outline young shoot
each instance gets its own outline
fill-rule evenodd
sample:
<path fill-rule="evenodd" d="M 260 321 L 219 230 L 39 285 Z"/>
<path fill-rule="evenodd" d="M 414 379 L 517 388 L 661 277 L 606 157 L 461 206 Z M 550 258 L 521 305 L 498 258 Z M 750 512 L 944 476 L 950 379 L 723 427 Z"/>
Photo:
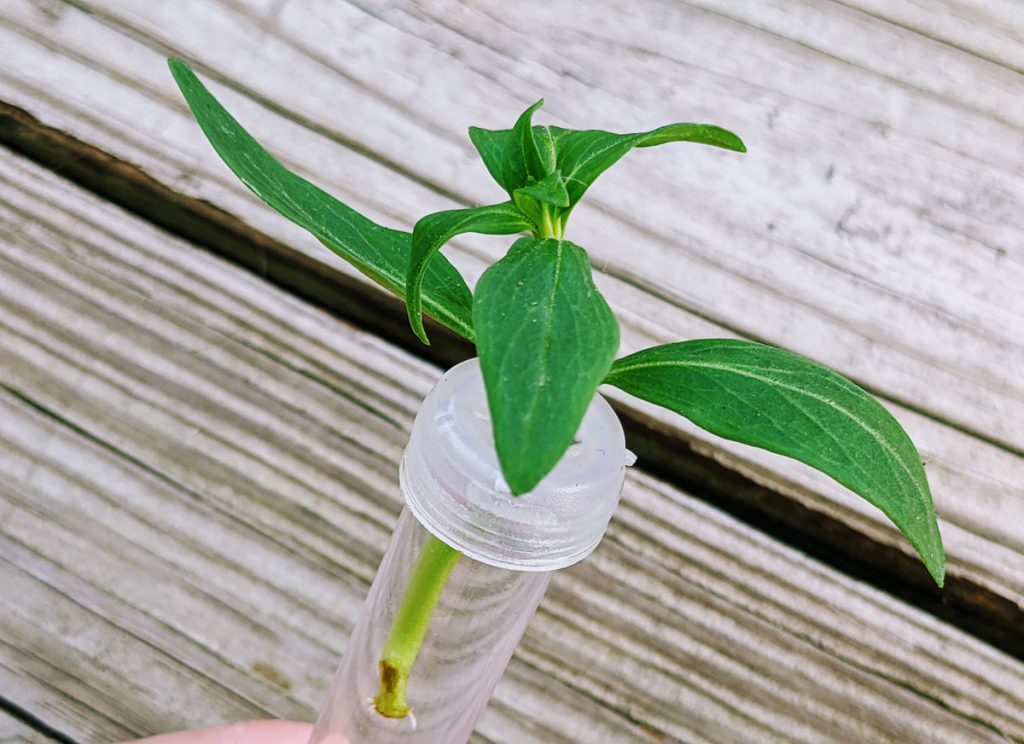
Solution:
<path fill-rule="evenodd" d="M 587 251 L 564 238 L 569 216 L 594 180 L 631 150 L 687 141 L 742 153 L 746 147 L 736 134 L 708 124 L 676 123 L 645 132 L 626 134 L 532 124 L 542 100 L 529 107 L 509 130 L 469 129 L 469 136 L 491 176 L 506 194 L 492 205 L 447 210 L 422 217 L 409 233 L 378 225 L 281 165 L 223 108 L 182 60 L 170 59 L 172 73 L 207 138 L 230 169 L 266 204 L 302 227 L 373 280 L 405 300 L 413 333 L 429 344 L 422 317 L 424 313 L 476 345 L 485 384 L 498 459 L 512 494 L 528 493 L 549 473 L 572 443 L 587 408 L 601 384 L 613 385 L 629 394 L 682 415 L 712 434 L 794 458 L 823 472 L 882 510 L 910 541 L 938 586 L 943 584 L 946 559 L 920 454 L 895 418 L 867 392 L 835 372 L 788 351 L 738 339 L 702 339 L 657 346 L 617 359 L 619 328 L 614 314 L 594 283 Z M 382 715 L 399 718 L 409 713 L 405 690 L 435 607 L 460 553 L 435 538 L 423 549 L 380 659 L 381 688 L 374 705 Z M 440 250 L 454 237 L 464 233 L 522 236 L 484 272 L 473 292 Z"/>

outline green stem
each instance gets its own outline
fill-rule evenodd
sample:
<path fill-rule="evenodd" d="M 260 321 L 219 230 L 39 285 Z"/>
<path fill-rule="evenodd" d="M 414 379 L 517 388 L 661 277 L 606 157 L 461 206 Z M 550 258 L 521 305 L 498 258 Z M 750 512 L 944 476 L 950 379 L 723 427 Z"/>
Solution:
<path fill-rule="evenodd" d="M 379 662 L 380 676 L 380 689 L 373 703 L 379 714 L 391 718 L 404 718 L 411 710 L 407 702 L 406 691 L 410 673 L 419 653 L 436 606 L 450 574 L 461 554 L 431 534 L 424 546 L 414 566 Z"/>
<path fill-rule="evenodd" d="M 564 234 L 564 223 L 554 211 L 546 204 L 541 204 L 540 223 L 538 226 L 537 237 L 561 239 Z"/>

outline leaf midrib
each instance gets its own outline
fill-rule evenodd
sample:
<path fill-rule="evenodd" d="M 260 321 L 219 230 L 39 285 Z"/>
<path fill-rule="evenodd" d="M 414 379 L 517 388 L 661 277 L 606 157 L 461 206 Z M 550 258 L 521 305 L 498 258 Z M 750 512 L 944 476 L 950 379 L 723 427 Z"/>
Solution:
<path fill-rule="evenodd" d="M 603 148 L 598 150 L 594 150 L 585 158 L 578 161 L 576 167 L 566 176 L 566 180 L 577 181 L 581 183 L 586 183 L 574 177 L 585 167 L 599 157 L 623 143 L 620 141 L 613 141 Z M 641 137 L 641 135 L 632 135 L 627 144 L 634 147 L 633 142 Z"/>
<path fill-rule="evenodd" d="M 544 346 L 542 356 L 542 381 L 549 378 L 548 370 L 550 365 L 550 358 L 553 336 L 553 328 L 554 324 L 553 311 L 555 299 L 561 279 L 563 256 L 563 241 L 557 240 L 556 245 L 554 271 L 551 290 L 547 304 L 548 312 L 548 320 L 544 333 Z M 542 390 L 542 386 L 538 384 L 533 393 L 526 418 L 527 423 L 526 430 L 532 434 L 534 425 L 535 415 L 538 409 L 537 402 Z"/>

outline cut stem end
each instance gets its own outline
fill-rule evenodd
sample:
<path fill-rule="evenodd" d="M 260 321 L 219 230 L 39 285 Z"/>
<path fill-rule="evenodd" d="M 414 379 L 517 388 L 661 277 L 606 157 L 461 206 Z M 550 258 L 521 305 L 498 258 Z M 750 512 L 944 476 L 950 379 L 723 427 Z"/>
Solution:
<path fill-rule="evenodd" d="M 405 718 L 411 711 L 406 698 L 406 689 L 408 681 L 408 673 L 404 673 L 400 668 L 385 659 L 380 662 L 381 689 L 374 701 L 374 707 L 379 714 L 387 718 L 400 719 Z"/>

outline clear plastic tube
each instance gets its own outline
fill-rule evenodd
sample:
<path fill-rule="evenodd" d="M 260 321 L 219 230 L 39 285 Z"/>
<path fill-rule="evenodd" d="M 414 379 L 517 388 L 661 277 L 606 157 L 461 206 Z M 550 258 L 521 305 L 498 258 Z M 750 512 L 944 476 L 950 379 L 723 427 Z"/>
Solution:
<path fill-rule="evenodd" d="M 579 561 L 596 547 L 618 502 L 626 467 L 633 457 L 625 448 L 622 428 L 607 402 L 597 396 L 586 413 L 575 441 L 553 471 L 530 493 L 513 497 L 504 481 L 496 456 L 486 397 L 477 359 L 451 369 L 428 395 L 419 412 L 401 465 L 400 482 L 406 504 L 320 714 L 310 744 L 462 744 L 467 740 L 544 593 L 553 571 Z"/>
<path fill-rule="evenodd" d="M 334 681 L 311 741 L 317 744 L 448 744 L 466 742 L 543 594 L 553 572 L 521 572 L 493 567 L 464 556 L 455 561 L 434 611 L 408 683 L 407 700 L 412 712 L 403 718 L 391 719 L 378 714 L 374 701 L 380 690 L 380 656 L 407 590 L 416 565 L 432 537 L 406 508 L 401 516 Z"/>

